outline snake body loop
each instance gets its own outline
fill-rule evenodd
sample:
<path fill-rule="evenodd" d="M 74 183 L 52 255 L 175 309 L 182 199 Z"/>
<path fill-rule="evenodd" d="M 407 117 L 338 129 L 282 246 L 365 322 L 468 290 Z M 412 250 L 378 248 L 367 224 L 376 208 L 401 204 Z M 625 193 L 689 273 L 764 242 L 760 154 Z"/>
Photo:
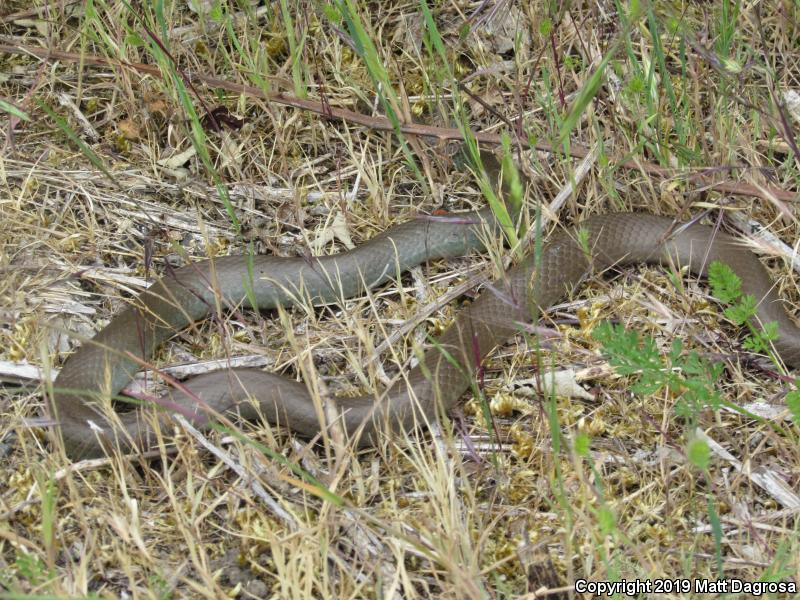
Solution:
<path fill-rule="evenodd" d="M 460 255 L 482 248 L 480 229 L 498 230 L 491 212 L 487 209 L 449 219 L 417 220 L 398 225 L 351 251 L 321 258 L 227 257 L 188 265 L 159 280 L 68 359 L 55 382 L 52 404 L 67 453 L 73 459 L 99 456 L 115 443 L 124 450 L 151 448 L 155 441 L 154 431 L 140 409 L 107 417 L 99 399 L 116 396 L 165 339 L 191 323 L 206 317 L 220 306 L 252 306 L 261 310 L 292 305 L 300 297 L 318 302 L 333 302 L 362 293 L 366 287 L 383 283 L 400 272 L 429 260 Z M 455 320 L 424 355 L 420 364 L 384 393 L 337 399 L 344 429 L 363 446 L 374 443 L 385 426 L 409 428 L 448 410 L 467 390 L 483 357 L 515 333 L 536 314 L 565 296 L 590 273 L 603 271 L 611 266 L 638 263 L 671 263 L 685 265 L 700 276 L 715 259 L 728 264 L 742 280 L 744 293 L 756 296 L 761 322 L 777 321 L 780 335 L 775 349 L 787 364 L 800 367 L 800 331 L 785 312 L 768 275 L 758 259 L 733 238 L 702 225 L 688 226 L 669 238 L 673 220 L 645 213 L 619 213 L 592 217 L 578 226 L 588 234 L 581 239 L 574 229 L 559 232 L 544 246 L 538 267 L 532 257 L 525 258 L 456 315 Z M 250 420 L 261 415 L 308 438 L 318 434 L 321 426 L 316 406 L 304 384 L 255 369 L 239 368 L 193 377 L 168 397 L 199 426 L 207 422 L 206 412 L 198 408 L 195 396 L 220 414 L 232 411 Z"/>

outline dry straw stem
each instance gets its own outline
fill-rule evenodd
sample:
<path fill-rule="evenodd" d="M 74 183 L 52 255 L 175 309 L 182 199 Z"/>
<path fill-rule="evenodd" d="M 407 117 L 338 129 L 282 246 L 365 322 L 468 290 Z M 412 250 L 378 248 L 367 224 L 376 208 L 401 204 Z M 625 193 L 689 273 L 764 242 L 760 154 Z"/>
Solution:
<path fill-rule="evenodd" d="M 0 9 L 0 122 L 4 136 L 0 173 L 0 374 L 17 382 L 27 363 L 45 372 L 60 365 L 78 337 L 87 338 L 168 265 L 248 250 L 289 255 L 308 253 L 320 239 L 324 252 L 341 251 L 348 235 L 356 245 L 419 213 L 484 205 L 474 177 L 448 160 L 445 145 L 471 131 L 482 145 L 497 146 L 504 131 L 526 152 L 528 241 L 535 244 L 534 207 L 541 207 L 541 235 L 594 213 L 643 209 L 685 218 L 735 213 L 737 226 L 759 224 L 758 249 L 791 262 L 798 237 L 795 93 L 798 56 L 796 7 L 784 1 L 759 16 L 751 3 L 642 3 L 636 16 L 604 1 L 555 9 L 545 2 L 428 3 L 430 22 L 421 3 L 249 3 L 241 2 L 86 3 L 9 0 Z M 199 433 L 175 422 L 172 445 L 147 457 L 114 457 L 70 465 L 47 444 L 40 427 L 45 387 L 0 387 L 0 586 L 14 594 L 148 598 L 552 598 L 569 591 L 574 579 L 714 577 L 791 580 L 800 574 L 797 506 L 800 448 L 783 400 L 790 382 L 746 353 L 701 283 L 654 268 L 594 279 L 484 364 L 480 399 L 465 398 L 464 407 L 430 433 L 414 432 L 358 454 L 333 435 L 315 446 L 264 423 L 237 424 L 226 431 Z M 157 366 L 253 359 L 291 377 L 301 372 L 332 397 L 382 388 L 446 324 L 479 280 L 499 274 L 511 253 L 494 239 L 490 253 L 426 267 L 342 305 L 296 307 L 285 318 L 236 310 L 180 332 L 156 357 Z M 785 433 L 731 411 L 700 410 L 693 425 L 676 415 L 677 393 L 633 394 L 635 378 L 613 375 L 590 332 L 608 318 L 655 337 L 664 352 L 675 340 L 726 367 L 715 387 L 725 399 L 780 424 Z M 586 393 L 550 401 L 533 382 L 530 397 L 510 397 L 502 386 L 549 370 L 572 371 Z M 782 295 L 797 305 L 796 277 L 781 259 L 768 261 Z M 198 127 L 203 105 L 242 120 L 241 129 Z M 709 439 L 710 465 L 701 471 L 686 457 L 689 438 Z M 407 166 L 398 131 L 415 153 L 422 177 Z M 604 58 L 608 65 L 585 105 L 575 113 Z M 167 48 L 174 62 L 162 58 L 144 26 Z M 569 115 L 568 147 L 557 144 Z M 584 435 L 591 441 L 586 454 L 575 448 Z M 396 107 L 400 122 L 391 121 L 385 106 Z M 63 120 L 60 128 L 40 103 Z"/>

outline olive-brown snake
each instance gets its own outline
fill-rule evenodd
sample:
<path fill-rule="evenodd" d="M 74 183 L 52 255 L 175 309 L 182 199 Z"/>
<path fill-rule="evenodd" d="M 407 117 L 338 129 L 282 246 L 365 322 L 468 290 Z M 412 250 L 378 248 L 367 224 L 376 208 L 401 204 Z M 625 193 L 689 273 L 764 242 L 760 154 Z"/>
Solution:
<path fill-rule="evenodd" d="M 116 442 L 123 450 L 150 448 L 155 436 L 141 409 L 119 414 L 115 425 L 98 408 L 98 396 L 115 397 L 164 340 L 191 322 L 204 318 L 219 306 L 249 306 L 252 298 L 260 310 L 291 304 L 299 294 L 316 302 L 332 302 L 363 293 L 365 286 L 383 283 L 401 271 L 433 258 L 459 255 L 482 247 L 479 229 L 495 223 L 492 213 L 488 209 L 447 219 L 419 219 L 395 226 L 363 245 L 340 254 L 312 259 L 234 256 L 190 264 L 160 279 L 94 337 L 69 357 L 54 384 L 53 407 L 68 455 L 74 459 L 103 455 L 103 444 Z M 785 363 L 800 367 L 800 331 L 785 312 L 768 275 L 758 259 L 732 237 L 702 225 L 690 225 L 664 240 L 674 224 L 672 219 L 645 213 L 620 213 L 591 217 L 578 226 L 589 236 L 581 238 L 574 229 L 557 232 L 545 245 L 537 269 L 533 257 L 526 257 L 457 314 L 454 321 L 425 354 L 420 363 L 385 393 L 337 399 L 344 429 L 363 445 L 373 443 L 384 422 L 391 427 L 409 427 L 449 409 L 470 385 L 484 356 L 530 321 L 531 315 L 554 304 L 590 272 L 599 272 L 614 264 L 674 262 L 702 275 L 710 261 L 719 260 L 729 265 L 742 279 L 744 292 L 756 296 L 761 322 L 777 321 L 781 335 L 775 347 Z M 307 437 L 316 435 L 321 427 L 317 409 L 305 385 L 282 376 L 243 367 L 202 375 L 183 383 L 184 390 L 172 390 L 171 399 L 196 416 L 195 423 L 205 422 L 205 411 L 196 408 L 195 395 L 221 414 L 233 410 L 248 419 L 260 414 Z"/>

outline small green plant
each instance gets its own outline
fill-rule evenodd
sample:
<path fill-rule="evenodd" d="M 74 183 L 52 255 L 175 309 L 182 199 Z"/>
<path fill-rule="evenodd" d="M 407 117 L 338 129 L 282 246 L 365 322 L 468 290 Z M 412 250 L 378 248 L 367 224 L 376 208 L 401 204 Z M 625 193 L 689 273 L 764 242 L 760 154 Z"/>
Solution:
<path fill-rule="evenodd" d="M 710 449 L 706 441 L 699 437 L 694 437 L 687 446 L 687 456 L 690 462 L 699 469 L 704 471 L 707 470 L 710 465 L 711 454 Z"/>
<path fill-rule="evenodd" d="M 703 359 L 695 352 L 685 353 L 680 340 L 675 340 L 670 351 L 662 358 L 653 339 L 647 336 L 641 338 L 638 333 L 609 323 L 603 323 L 594 330 L 593 337 L 603 345 L 603 352 L 618 372 L 623 375 L 639 375 L 638 379 L 631 388 L 635 393 L 654 394 L 666 387 L 678 399 L 675 406 L 675 413 L 686 421 L 690 432 L 694 430 L 700 411 L 708 405 L 716 411 L 722 403 L 719 393 L 715 388 L 715 383 L 721 374 L 723 367 L 721 363 L 711 363 Z M 705 470 L 709 462 L 710 450 L 705 441 L 690 435 L 685 452 L 690 463 L 700 470 Z"/>
<path fill-rule="evenodd" d="M 638 379 L 631 389 L 636 393 L 653 394 L 666 387 L 672 395 L 679 397 L 675 410 L 678 415 L 685 418 L 693 426 L 696 421 L 696 416 L 703 407 L 710 406 L 716 410 L 722 402 L 714 384 L 720 376 L 723 368 L 721 363 L 711 363 L 703 359 L 695 352 L 685 353 L 681 340 L 675 340 L 670 351 L 662 358 L 652 337 L 640 337 L 638 333 L 609 323 L 603 323 L 594 330 L 593 336 L 603 347 L 603 351 L 617 371 L 623 375 L 638 375 Z"/>
<path fill-rule="evenodd" d="M 778 369 L 783 370 L 772 349 L 772 342 L 778 339 L 778 326 L 776 322 L 758 323 L 756 316 L 756 310 L 757 300 L 751 295 L 742 294 L 740 278 L 726 264 L 715 261 L 710 265 L 708 275 L 713 294 L 721 303 L 729 305 L 724 311 L 725 316 L 737 326 L 747 326 L 748 332 L 743 342 L 744 347 L 755 352 L 763 353 L 769 356 Z M 786 394 L 786 403 L 795 424 L 800 427 L 800 378 L 795 383 L 795 389 Z"/>
<path fill-rule="evenodd" d="M 719 362 L 712 363 L 694 352 L 684 352 L 682 341 L 675 340 L 669 352 L 662 357 L 653 339 L 608 323 L 603 323 L 594 330 L 593 336 L 601 345 L 612 366 L 622 375 L 637 375 L 638 379 L 630 388 L 635 393 L 654 394 L 666 387 L 672 395 L 679 398 L 675 406 L 675 413 L 686 420 L 690 431 L 694 428 L 700 410 L 707 406 L 717 411 L 722 404 L 747 416 L 763 422 L 761 418 L 721 398 L 715 385 L 722 373 L 723 364 Z M 759 324 L 756 319 L 756 298 L 742 293 L 740 279 L 728 266 L 716 261 L 709 266 L 708 276 L 713 295 L 725 306 L 724 315 L 735 324 L 748 328 L 743 345 L 750 350 L 767 354 L 779 366 L 770 344 L 777 339 L 777 323 Z M 688 460 L 702 471 L 709 465 L 708 447 L 704 440 L 692 438 L 687 447 Z M 786 402 L 796 424 L 800 426 L 800 389 L 787 393 Z M 777 430 L 782 431 L 778 425 L 769 424 Z M 795 385 L 800 388 L 800 380 Z"/>
<path fill-rule="evenodd" d="M 771 344 L 778 338 L 778 325 L 774 322 L 759 324 L 756 318 L 756 311 L 757 301 L 755 296 L 743 294 L 739 277 L 726 265 L 715 260 L 709 267 L 708 276 L 713 295 L 723 304 L 728 306 L 723 310 L 725 317 L 738 326 L 747 327 L 748 333 L 743 342 L 744 347 L 755 352 L 767 354 L 777 366 L 779 362 L 773 353 Z"/>
<path fill-rule="evenodd" d="M 151 575 L 148 579 L 149 589 L 160 600 L 171 600 L 173 597 L 172 587 L 167 579 L 160 573 Z"/>
<path fill-rule="evenodd" d="M 792 415 L 793 421 L 796 426 L 800 427 L 800 390 L 796 389 L 786 394 L 786 403 L 789 410 Z M 800 388 L 800 380 L 796 380 L 795 383 L 796 388 Z"/>
<path fill-rule="evenodd" d="M 19 575 L 25 579 L 34 586 L 40 584 L 47 576 L 47 568 L 43 561 L 36 555 L 23 552 L 18 552 L 15 561 L 15 565 L 18 571 Z"/>
<path fill-rule="evenodd" d="M 580 432 L 575 435 L 573 442 L 573 447 L 576 454 L 584 458 L 588 457 L 591 447 L 591 439 L 589 435 L 582 432 Z"/>

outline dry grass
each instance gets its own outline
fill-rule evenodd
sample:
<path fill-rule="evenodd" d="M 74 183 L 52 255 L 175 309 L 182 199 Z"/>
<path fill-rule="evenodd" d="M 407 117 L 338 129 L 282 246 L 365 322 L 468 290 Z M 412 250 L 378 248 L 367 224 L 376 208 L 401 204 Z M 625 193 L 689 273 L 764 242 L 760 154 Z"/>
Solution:
<path fill-rule="evenodd" d="M 597 370 L 588 380 L 596 399 L 516 400 L 498 392 L 503 383 L 534 373 L 534 340 L 521 337 L 495 353 L 486 366 L 485 391 L 495 415 L 488 429 L 474 399 L 441 430 L 360 453 L 333 444 L 309 446 L 259 423 L 240 425 L 245 434 L 317 478 L 344 503 L 324 499 L 285 465 L 230 437 L 207 434 L 213 453 L 183 429 L 170 456 L 148 460 L 119 458 L 72 465 L 52 449 L 34 419 L 44 411 L 44 387 L 4 387 L 0 436 L 0 583 L 7 597 L 199 598 L 204 597 L 348 598 L 520 597 L 542 588 L 569 590 L 576 579 L 728 578 L 797 581 L 800 573 L 798 430 L 784 407 L 791 381 L 753 364 L 701 286 L 689 281 L 681 289 L 661 270 L 643 270 L 592 285 L 549 313 L 565 334 L 540 355 L 543 365 Z M 683 216 L 722 206 L 757 220 L 791 247 L 800 233 L 794 207 L 800 157 L 793 151 L 800 113 L 789 96 L 799 92 L 797 4 L 662 3 L 627 18 L 609 1 L 550 15 L 547 2 L 442 3 L 430 9 L 443 41 L 441 56 L 417 3 L 352 2 L 376 51 L 374 65 L 358 55 L 340 4 L 274 3 L 245 17 L 244 2 L 168 2 L 160 16 L 149 3 L 133 3 L 149 29 L 168 47 L 181 72 L 263 87 L 371 115 L 383 114 L 375 81 L 405 119 L 449 128 L 463 118 L 473 131 L 498 132 L 512 122 L 531 140 L 561 149 L 558 136 L 568 134 L 572 148 L 596 148 L 597 158 L 551 219 L 559 225 L 607 210 L 641 209 Z M 397 136 L 197 82 L 181 98 L 179 78 L 93 63 L 87 57 L 153 64 L 159 52 L 126 3 L 95 1 L 93 14 L 78 2 L 60 1 L 28 13 L 30 0 L 8 0 L 1 7 L 0 45 L 73 53 L 48 62 L 28 53 L 0 55 L 0 97 L 32 118 L 22 122 L 0 111 L 5 142 L 0 164 L 0 359 L 47 368 L 60 365 L 74 343 L 68 332 L 91 336 L 166 263 L 242 251 L 249 240 L 262 252 L 303 253 L 342 213 L 355 244 L 424 209 L 469 207 L 484 202 L 472 177 L 455 172 L 442 150 L 405 136 L 420 159 L 420 178 L 407 167 Z M 374 361 L 380 342 L 488 260 L 473 258 L 431 266 L 342 306 L 293 309 L 288 323 L 267 314 L 237 314 L 185 331 L 162 350 L 160 364 L 252 355 L 291 376 L 301 370 L 342 394 L 380 386 L 458 307 L 449 305 Z M 776 410 L 762 422 L 723 410 L 702 409 L 691 417 L 710 439 L 710 465 L 702 470 L 687 455 L 694 429 L 675 413 L 676 395 L 631 393 L 636 378 L 612 376 L 590 331 L 607 318 L 654 336 L 663 350 L 675 339 L 726 367 L 715 388 L 730 402 L 750 407 L 759 400 Z M 531 180 L 526 200 L 548 202 L 574 178 L 579 160 L 540 151 L 522 162 Z M 192 109 L 202 116 L 204 105 L 227 107 L 245 126 L 200 134 Z M 800 294 L 788 261 L 770 261 L 782 294 L 796 304 Z M 450 71 L 463 82 L 465 118 L 455 113 Z M 758 485 L 753 473 L 766 473 L 787 487 L 784 496 Z M 611 59 L 595 95 L 586 94 L 604 55 Z M 205 18 L 188 9 L 191 3 L 214 9 Z M 771 188 L 758 198 L 730 192 Z M 59 128 L 42 103 L 65 121 Z M 590 439 L 588 453 L 572 444 Z M 169 161 L 193 147 L 198 154 Z"/>

